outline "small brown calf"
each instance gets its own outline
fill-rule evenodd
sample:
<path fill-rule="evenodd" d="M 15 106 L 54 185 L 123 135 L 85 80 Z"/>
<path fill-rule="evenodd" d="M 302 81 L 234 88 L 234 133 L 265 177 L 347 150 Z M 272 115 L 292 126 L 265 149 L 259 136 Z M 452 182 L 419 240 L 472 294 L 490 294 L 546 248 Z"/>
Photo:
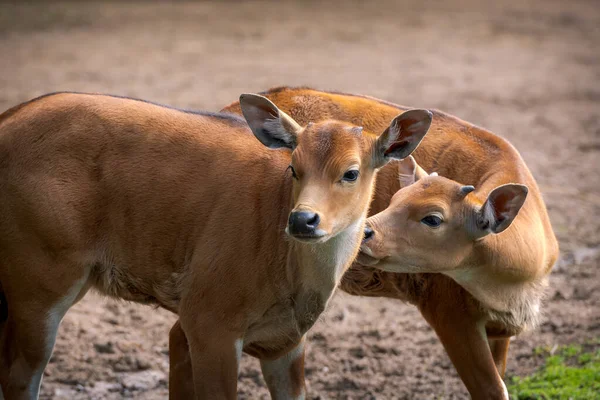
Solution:
<path fill-rule="evenodd" d="M 92 288 L 109 296 L 160 306 L 179 314 L 180 322 L 170 341 L 186 340 L 181 370 L 191 378 L 173 390 L 194 390 L 200 398 L 236 398 L 238 361 L 243 350 L 259 359 L 271 392 L 278 398 L 300 398 L 304 395 L 303 364 L 303 338 L 326 305 L 338 282 L 358 252 L 376 170 L 392 159 L 406 158 L 425 136 L 432 114 L 421 109 L 401 114 L 378 138 L 351 124 L 330 120 L 301 126 L 264 97 L 243 94 L 239 102 L 247 122 L 233 115 L 185 112 L 141 101 L 102 95 L 59 93 L 35 99 L 0 114 L 0 299 L 0 385 L 7 400 L 37 398 L 44 369 L 50 357 L 58 327 L 66 311 Z"/>
<path fill-rule="evenodd" d="M 460 284 L 480 303 L 471 300 L 471 296 L 444 299 L 459 311 L 450 312 L 444 308 L 431 315 L 423 313 L 434 328 L 454 324 L 453 330 L 436 330 L 443 343 L 450 341 L 461 327 L 464 313 L 478 316 L 479 335 L 489 340 L 501 339 L 506 352 L 509 337 L 518 333 L 526 327 L 536 326 L 544 284 L 537 282 L 520 281 L 518 273 L 510 275 L 516 261 L 508 255 L 498 254 L 495 243 L 483 239 L 487 236 L 501 233 L 512 224 L 526 200 L 528 187 L 520 184 L 504 184 L 492 190 L 483 204 L 471 193 L 476 189 L 434 174 L 428 176 L 410 157 L 400 163 L 400 180 L 402 189 L 393 196 L 389 207 L 368 219 L 366 230 L 368 237 L 363 243 L 356 263 L 365 266 L 373 266 L 383 272 L 373 274 L 384 281 L 390 281 L 392 298 L 398 290 L 404 299 L 421 306 L 433 300 L 438 307 L 443 307 L 439 302 L 447 291 L 439 287 L 440 294 L 424 295 L 420 275 L 412 274 L 442 273 Z M 458 370 L 468 370 L 471 381 L 464 381 L 470 389 L 486 382 L 486 375 L 480 373 L 474 363 L 483 359 L 487 347 L 474 348 L 479 338 L 467 329 L 460 340 L 468 350 L 455 344 L 446 347 Z M 494 386 L 470 391 L 474 398 L 498 397 L 500 393 L 491 392 Z M 404 285 L 394 287 L 394 274 L 384 278 L 384 273 L 411 273 L 404 281 Z M 502 354 L 499 369 L 504 372 L 506 354 Z M 473 352 L 477 355 L 477 361 L 466 358 Z M 358 285 L 356 290 L 359 294 L 364 286 Z M 352 272 L 346 279 L 352 280 Z M 351 287 L 358 282 L 347 283 Z M 492 326 L 499 328 L 495 333 Z M 372 284 L 373 276 L 367 286 Z"/>
<path fill-rule="evenodd" d="M 510 337 L 535 326 L 540 313 L 540 304 L 549 273 L 558 256 L 558 247 L 541 194 L 533 177 L 519 154 L 508 142 L 486 130 L 439 111 L 435 111 L 430 131 L 412 155 L 425 170 L 438 172 L 445 178 L 428 178 L 407 192 L 410 196 L 399 193 L 399 207 L 410 215 L 405 226 L 416 230 L 398 231 L 398 242 L 386 239 L 381 256 L 395 255 L 389 259 L 398 263 L 382 263 L 391 269 L 414 272 L 425 271 L 442 273 L 401 273 L 387 272 L 356 263 L 344 276 L 340 287 L 351 294 L 397 298 L 414 303 L 438 335 L 471 396 L 476 399 L 507 398 L 502 378 L 505 371 Z M 317 121 L 333 118 L 364 126 L 365 130 L 377 132 L 387 125 L 394 116 L 408 108 L 365 96 L 326 92 L 303 88 L 283 88 L 272 89 L 262 94 L 274 101 L 297 121 Z M 375 215 L 386 209 L 404 182 L 412 181 L 413 173 L 405 164 L 390 163 L 377 174 L 374 197 L 369 213 Z M 438 230 L 425 226 L 421 220 L 429 215 L 412 215 L 413 207 L 441 206 L 431 213 L 440 212 L 447 226 L 451 223 L 456 231 L 456 237 L 445 226 Z M 449 204 L 447 195 L 450 187 L 456 189 L 454 195 L 463 197 Z M 232 103 L 222 110 L 239 114 L 239 103 Z M 404 257 L 414 261 L 417 269 L 401 263 Z M 464 185 L 473 185 L 474 189 L 457 190 Z M 465 215 L 443 214 L 454 210 Z M 475 214 L 483 208 L 485 214 Z M 395 221 L 392 215 L 387 225 Z M 467 226 L 464 217 L 472 224 Z M 419 185 L 431 185 L 426 189 Z"/>

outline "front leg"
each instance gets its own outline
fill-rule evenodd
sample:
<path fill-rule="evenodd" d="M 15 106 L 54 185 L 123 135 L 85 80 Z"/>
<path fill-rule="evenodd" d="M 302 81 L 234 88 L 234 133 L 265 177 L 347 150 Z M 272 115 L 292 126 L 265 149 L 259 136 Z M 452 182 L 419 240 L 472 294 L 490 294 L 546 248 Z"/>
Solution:
<path fill-rule="evenodd" d="M 197 317 L 190 320 L 180 315 L 181 327 L 189 346 L 189 363 L 184 360 L 182 364 L 176 366 L 176 372 L 180 377 L 173 376 L 173 384 L 182 379 L 193 377 L 193 389 L 197 399 L 237 399 L 237 384 L 238 366 L 241 355 L 243 333 L 229 331 L 220 326 L 215 325 L 213 318 L 207 319 Z M 191 389 L 189 385 L 181 390 L 171 389 L 174 393 L 188 393 Z M 190 363 L 192 368 L 190 375 L 189 367 Z M 184 347 L 179 345 L 178 350 Z"/>
<path fill-rule="evenodd" d="M 490 339 L 488 340 L 494 361 L 501 377 L 504 378 L 507 362 L 508 353 L 510 344 L 510 337 L 506 337 L 508 338 Z"/>
<path fill-rule="evenodd" d="M 418 305 L 422 314 L 437 334 L 463 382 L 474 400 L 486 399 L 508 400 L 508 394 L 504 383 L 497 369 L 487 338 L 485 328 L 480 321 L 480 317 L 473 311 L 469 296 L 464 289 L 457 287 L 451 280 L 438 278 L 430 283 L 430 287 L 420 300 Z"/>
<path fill-rule="evenodd" d="M 304 400 L 306 392 L 304 374 L 305 336 L 301 340 L 292 350 L 280 357 L 274 360 L 261 360 L 261 369 L 272 399 L 276 400 L 291 399 Z"/>

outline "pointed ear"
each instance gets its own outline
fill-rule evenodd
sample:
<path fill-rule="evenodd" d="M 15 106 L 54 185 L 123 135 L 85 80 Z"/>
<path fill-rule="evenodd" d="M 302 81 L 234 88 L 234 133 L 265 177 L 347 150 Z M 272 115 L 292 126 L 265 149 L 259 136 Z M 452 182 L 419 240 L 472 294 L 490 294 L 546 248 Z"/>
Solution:
<path fill-rule="evenodd" d="M 279 109 L 269 100 L 262 96 L 254 94 L 242 94 L 240 97 L 240 105 L 242 113 L 257 139 L 269 148 L 285 148 L 294 149 L 297 142 L 297 134 L 301 131 L 302 127 L 289 116 Z"/>
<path fill-rule="evenodd" d="M 527 186 L 519 184 L 506 184 L 496 188 L 489 194 L 488 198 L 482 207 L 478 212 L 477 221 L 477 226 L 480 231 L 490 231 L 497 234 L 508 228 L 515 218 L 524 203 L 527 196 L 528 190 Z"/>
<path fill-rule="evenodd" d="M 417 164 L 413 156 L 408 156 L 408 157 L 398 162 L 399 175 L 400 187 L 402 188 L 406 187 L 427 176 L 429 176 L 426 171 Z M 433 172 L 432 176 L 437 176 L 437 174 Z"/>
<path fill-rule="evenodd" d="M 430 111 L 426 110 L 415 109 L 407 111 L 394 118 L 390 125 L 378 138 L 375 145 L 375 153 L 376 167 L 381 167 L 391 159 L 403 159 L 409 156 L 417 147 L 427 132 L 431 124 L 433 115 Z"/>

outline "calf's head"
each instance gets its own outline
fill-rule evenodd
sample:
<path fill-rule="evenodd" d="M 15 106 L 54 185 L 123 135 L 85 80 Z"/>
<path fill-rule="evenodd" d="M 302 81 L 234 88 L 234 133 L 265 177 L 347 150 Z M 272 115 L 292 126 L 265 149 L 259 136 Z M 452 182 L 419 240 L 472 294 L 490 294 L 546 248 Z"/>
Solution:
<path fill-rule="evenodd" d="M 411 157 L 399 163 L 401 188 L 393 197 L 388 208 L 367 220 L 365 237 L 358 259 L 359 264 L 370 265 L 392 272 L 442 272 L 460 268 L 480 239 L 490 234 L 499 234 L 510 226 L 524 203 L 529 189 L 522 184 L 507 184 L 496 187 L 483 202 L 475 195 L 473 186 L 467 186 L 435 174 L 429 175 L 418 166 Z"/>
<path fill-rule="evenodd" d="M 375 172 L 390 160 L 405 158 L 417 147 L 429 128 L 433 115 L 427 110 L 413 110 L 405 112 L 394 119 L 389 127 L 379 137 L 364 131 L 361 127 L 333 120 L 310 123 L 303 128 L 269 100 L 259 95 L 245 94 L 239 98 L 242 112 L 255 136 L 266 146 L 274 149 L 281 148 L 291 150 L 290 177 L 293 181 L 293 207 L 290 213 L 286 231 L 292 238 L 304 242 L 315 243 L 324 242 L 358 222 L 363 223 L 371 198 Z"/>

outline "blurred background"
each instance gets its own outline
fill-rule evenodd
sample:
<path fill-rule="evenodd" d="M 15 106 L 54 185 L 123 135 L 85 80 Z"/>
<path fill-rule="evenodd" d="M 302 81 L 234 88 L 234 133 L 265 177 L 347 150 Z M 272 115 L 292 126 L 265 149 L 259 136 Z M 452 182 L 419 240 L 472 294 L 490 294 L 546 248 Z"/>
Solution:
<path fill-rule="evenodd" d="M 0 112 L 21 102 L 52 91 L 101 92 L 135 97 L 179 107 L 216 111 L 245 92 L 256 92 L 280 85 L 300 85 L 369 95 L 413 107 L 437 108 L 487 128 L 511 141 L 523 156 L 542 188 L 562 254 L 553 274 L 541 328 L 512 341 L 506 380 L 531 374 L 543 365 L 548 355 L 569 344 L 594 352 L 600 348 L 600 4 L 596 1 L 527 0 L 496 2 L 462 1 L 251 1 L 153 2 L 149 1 L 0 3 Z M 309 398 L 460 399 L 469 397 L 435 335 L 413 307 L 391 300 L 358 298 L 338 293 L 329 310 L 311 332 L 307 363 Z M 109 301 L 90 294 L 66 315 L 42 387 L 43 399 L 165 398 L 167 394 L 168 359 L 168 330 L 175 318 L 169 312 L 122 302 Z M 244 356 L 239 382 L 240 398 L 266 398 L 267 394 L 257 361 Z"/>

